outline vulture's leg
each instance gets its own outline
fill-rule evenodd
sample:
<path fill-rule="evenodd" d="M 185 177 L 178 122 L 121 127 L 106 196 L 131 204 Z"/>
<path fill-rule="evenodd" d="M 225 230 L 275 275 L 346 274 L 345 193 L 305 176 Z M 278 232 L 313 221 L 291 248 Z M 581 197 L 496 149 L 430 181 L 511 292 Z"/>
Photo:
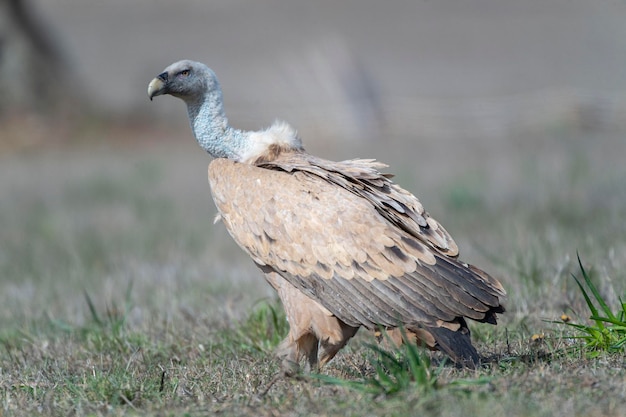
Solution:
<path fill-rule="evenodd" d="M 299 364 L 302 358 L 306 358 L 308 363 L 312 370 L 317 369 L 318 339 L 313 331 L 313 317 L 319 314 L 320 306 L 275 272 L 269 272 L 265 274 L 267 280 L 277 292 L 283 305 L 290 328 L 288 335 L 278 348 L 277 353 L 278 357 L 282 359 L 282 367 L 285 374 L 289 376 L 296 374 L 299 369 Z"/>

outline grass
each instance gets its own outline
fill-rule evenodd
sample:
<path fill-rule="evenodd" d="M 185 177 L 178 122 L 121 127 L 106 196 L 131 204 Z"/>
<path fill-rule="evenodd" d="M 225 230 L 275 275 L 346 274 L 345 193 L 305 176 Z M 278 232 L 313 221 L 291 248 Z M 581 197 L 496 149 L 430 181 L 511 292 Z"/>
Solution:
<path fill-rule="evenodd" d="M 188 416 L 211 415 L 339 415 L 354 416 L 399 415 L 619 416 L 626 400 L 622 325 L 626 276 L 625 173 L 583 163 L 585 176 L 573 175 L 570 182 L 554 171 L 546 182 L 539 174 L 522 170 L 505 186 L 491 187 L 485 170 L 453 185 L 463 172 L 438 180 L 426 175 L 434 169 L 425 159 L 414 177 L 399 178 L 399 182 L 418 193 L 427 207 L 458 238 L 464 258 L 500 276 L 510 295 L 498 327 L 471 323 L 472 338 L 488 363 L 476 370 L 459 369 L 447 363 L 442 355 L 408 345 L 396 350 L 377 344 L 367 332 L 360 332 L 320 374 L 290 379 L 275 378 L 281 370 L 271 353 L 289 329 L 275 296 L 247 257 L 240 253 L 221 226 L 212 226 L 213 211 L 205 179 L 206 158 L 194 148 L 179 151 L 159 146 L 153 149 L 78 151 L 3 157 L 0 170 L 0 415 L 80 415 L 103 416 L 130 415 Z M 393 171 L 413 172 L 413 156 L 395 162 Z M 566 325 L 553 323 L 565 312 L 575 318 Z M 592 268 L 584 268 L 575 257 L 577 249 Z M 615 338 L 594 346 L 606 334 Z M 413 178 L 429 178 L 426 186 Z"/>
<path fill-rule="evenodd" d="M 613 313 L 610 307 L 593 282 L 590 275 L 584 267 L 579 255 L 578 262 L 585 285 L 574 275 L 572 275 L 584 298 L 590 313 L 589 319 L 594 323 L 589 325 L 585 324 L 579 324 L 572 322 L 570 317 L 566 315 L 561 316 L 563 324 L 576 330 L 579 335 L 575 337 L 582 339 L 588 349 L 587 353 L 589 357 L 598 357 L 602 352 L 623 353 L 626 347 L 626 303 L 619 296 L 619 301 L 620 307 L 617 313 Z"/>
<path fill-rule="evenodd" d="M 437 372 L 431 369 L 431 364 L 428 357 L 420 353 L 417 346 L 409 343 L 394 349 L 388 350 L 375 344 L 364 344 L 366 348 L 372 351 L 376 356 L 372 362 L 374 370 L 374 374 L 361 380 L 342 379 L 321 374 L 313 376 L 324 382 L 335 385 L 346 387 L 364 393 L 375 395 L 390 396 L 411 389 L 427 394 L 438 387 Z M 402 339 L 406 339 L 404 333 Z"/>
<path fill-rule="evenodd" d="M 489 383 L 491 378 L 484 376 L 476 378 L 458 379 L 443 384 L 439 378 L 448 362 L 445 358 L 438 367 L 433 367 L 430 358 L 415 344 L 405 342 L 403 345 L 389 349 L 382 347 L 378 344 L 367 343 L 363 345 L 374 357 L 370 359 L 373 369 L 372 373 L 359 380 L 334 377 L 322 374 L 311 375 L 315 378 L 325 383 L 348 388 L 361 393 L 369 394 L 375 397 L 390 397 L 407 391 L 418 394 L 427 399 L 435 390 L 467 389 L 476 386 Z M 408 340 L 403 332 L 403 340 Z M 387 341 L 389 345 L 393 346 L 393 342 Z"/>
<path fill-rule="evenodd" d="M 241 342 L 241 347 L 245 349 L 249 349 L 270 355 L 278 345 L 287 335 L 289 328 L 282 306 L 275 300 L 271 302 L 267 300 L 261 300 L 252 309 L 247 318 L 238 325 L 236 332 Z"/>

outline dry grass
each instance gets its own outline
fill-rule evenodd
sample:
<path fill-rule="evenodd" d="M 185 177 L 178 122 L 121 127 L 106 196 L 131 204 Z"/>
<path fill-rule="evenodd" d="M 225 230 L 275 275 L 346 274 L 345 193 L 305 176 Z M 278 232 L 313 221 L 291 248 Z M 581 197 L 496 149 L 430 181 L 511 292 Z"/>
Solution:
<path fill-rule="evenodd" d="M 213 208 L 207 188 L 205 171 L 208 160 L 185 133 L 175 145 L 118 146 L 138 132 L 115 138 L 116 146 L 107 145 L 109 132 L 82 149 L 4 154 L 0 161 L 0 415 L 318 415 L 411 415 L 610 416 L 625 415 L 626 384 L 624 352 L 589 357 L 570 329 L 550 323 L 565 312 L 579 322 L 586 322 L 589 310 L 571 274 L 580 272 L 575 258 L 578 250 L 601 295 L 614 307 L 626 288 L 626 170 L 605 162 L 619 160 L 612 134 L 595 135 L 592 148 L 583 140 L 565 143 L 570 132 L 545 132 L 558 153 L 540 151 L 534 143 L 521 146 L 515 140 L 488 154 L 467 148 L 446 165 L 425 155 L 407 153 L 414 145 L 396 140 L 391 146 L 365 145 L 340 157 L 375 155 L 392 163 L 400 183 L 417 194 L 458 239 L 466 258 L 499 276 L 511 294 L 500 326 L 473 325 L 473 336 L 480 351 L 491 360 L 479 371 L 460 370 L 442 363 L 440 354 L 427 356 L 436 382 L 426 390 L 416 377 L 394 395 L 353 390 L 347 384 L 329 385 L 313 377 L 272 381 L 279 369 L 270 352 L 287 329 L 272 293 L 250 261 L 237 249 L 221 226 L 212 226 Z M 367 346 L 371 337 L 362 332 L 323 372 L 346 381 L 364 381 L 376 376 L 379 354 Z M 494 164 L 492 158 L 511 160 L 511 164 Z"/>

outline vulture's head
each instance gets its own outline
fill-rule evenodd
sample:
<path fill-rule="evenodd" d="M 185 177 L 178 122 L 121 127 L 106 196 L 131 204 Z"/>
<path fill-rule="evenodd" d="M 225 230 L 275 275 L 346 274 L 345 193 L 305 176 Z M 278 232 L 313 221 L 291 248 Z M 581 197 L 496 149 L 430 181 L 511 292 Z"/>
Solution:
<path fill-rule="evenodd" d="M 168 94 L 179 98 L 187 102 L 197 101 L 212 91 L 219 91 L 219 84 L 213 71 L 205 65 L 198 62 L 187 60 L 183 60 L 174 63 L 169 66 L 149 83 L 148 89 L 148 93 L 150 100 L 156 96 Z"/>

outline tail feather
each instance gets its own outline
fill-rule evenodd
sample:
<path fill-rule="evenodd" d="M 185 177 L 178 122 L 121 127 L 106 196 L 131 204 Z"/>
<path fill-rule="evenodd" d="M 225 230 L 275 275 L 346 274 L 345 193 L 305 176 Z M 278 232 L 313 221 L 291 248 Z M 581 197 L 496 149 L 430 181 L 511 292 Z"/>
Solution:
<path fill-rule="evenodd" d="M 428 327 L 428 331 L 432 334 L 436 342 L 435 347 L 447 354 L 454 362 L 469 368 L 475 368 L 480 362 L 480 357 L 471 342 L 470 333 L 466 327 L 462 327 L 456 331 L 451 330 L 444 327 Z"/>

